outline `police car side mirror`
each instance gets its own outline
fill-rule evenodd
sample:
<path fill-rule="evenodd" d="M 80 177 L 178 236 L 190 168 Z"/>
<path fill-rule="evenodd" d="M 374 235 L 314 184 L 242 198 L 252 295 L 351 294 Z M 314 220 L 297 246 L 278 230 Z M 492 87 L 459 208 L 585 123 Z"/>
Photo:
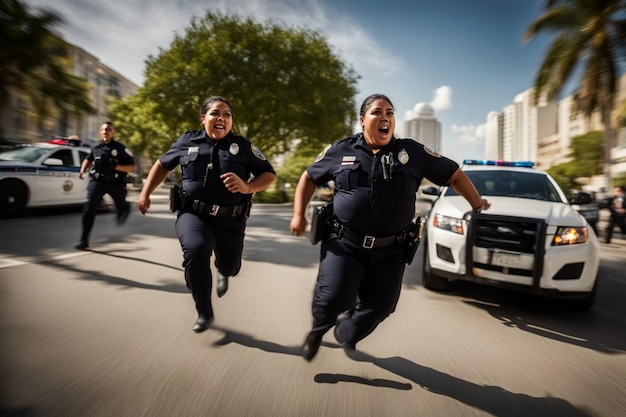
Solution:
<path fill-rule="evenodd" d="M 585 192 L 576 192 L 570 202 L 571 204 L 575 205 L 590 204 L 592 203 L 592 199 L 590 194 Z"/>

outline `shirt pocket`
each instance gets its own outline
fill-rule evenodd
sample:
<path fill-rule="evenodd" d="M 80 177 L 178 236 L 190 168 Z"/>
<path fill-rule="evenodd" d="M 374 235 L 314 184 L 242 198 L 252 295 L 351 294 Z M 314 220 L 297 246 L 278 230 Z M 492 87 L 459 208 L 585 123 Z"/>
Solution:
<path fill-rule="evenodd" d="M 245 181 L 248 179 L 248 166 L 246 158 L 242 155 L 234 155 L 227 153 L 226 155 L 222 155 L 221 164 L 221 172 L 224 173 L 228 172 L 232 172 L 236 174 Z"/>
<path fill-rule="evenodd" d="M 360 164 L 356 163 L 355 164 L 342 166 L 339 169 L 335 174 L 335 187 L 342 190 L 351 190 L 360 186 L 367 185 L 367 178 L 366 174 L 362 170 Z"/>
<path fill-rule="evenodd" d="M 200 162 L 199 154 L 198 152 L 194 152 L 183 155 L 180 159 L 180 162 L 183 179 L 194 180 L 201 179 L 204 175 L 204 171 L 206 167 L 203 168 Z"/>
<path fill-rule="evenodd" d="M 418 179 L 414 176 L 406 172 L 398 171 L 400 172 L 393 172 L 393 191 L 395 196 L 401 199 L 407 199 L 414 198 L 416 193 L 418 189 Z"/>

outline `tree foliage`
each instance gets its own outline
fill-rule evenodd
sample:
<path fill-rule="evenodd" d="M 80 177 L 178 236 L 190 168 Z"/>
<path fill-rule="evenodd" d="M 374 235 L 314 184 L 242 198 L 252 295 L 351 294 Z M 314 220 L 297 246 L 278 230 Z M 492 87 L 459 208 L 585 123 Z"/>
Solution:
<path fill-rule="evenodd" d="M 129 123 L 123 127 L 141 132 L 141 136 L 134 136 L 134 148 L 163 152 L 185 130 L 200 128 L 200 110 L 205 99 L 214 95 L 225 96 L 233 105 L 234 121 L 233 130 L 238 134 L 248 137 L 269 157 L 292 151 L 309 154 L 312 158 L 330 140 L 350 134 L 356 119 L 355 100 L 357 76 L 352 68 L 343 63 L 332 50 L 323 36 L 314 31 L 285 28 L 273 23 L 262 24 L 236 17 L 207 12 L 204 18 L 193 18 L 183 35 L 177 35 L 168 49 L 148 58 L 145 73 L 146 81 L 135 97 L 113 108 L 112 114 L 115 120 L 124 119 Z M 300 144 L 297 149 L 292 149 L 294 141 Z M 145 113 L 149 116 L 141 116 L 136 114 Z M 134 113 L 125 116 L 124 112 Z"/>
<path fill-rule="evenodd" d="M 53 27 L 60 23 L 60 18 L 54 13 L 43 10 L 34 15 L 27 6 L 18 0 L 0 0 L 0 75 L 0 107 L 4 107 L 9 96 L 9 88 L 13 88 L 30 98 L 40 123 L 54 109 L 62 115 L 78 115 L 94 111 L 89 98 L 89 86 L 85 80 L 70 73 L 67 69 L 71 67 L 67 43 L 53 32 Z"/>
<path fill-rule="evenodd" d="M 603 168 L 603 136 L 602 132 L 596 131 L 571 138 L 570 153 L 567 155 L 568 161 L 549 168 L 548 172 L 569 196 L 571 190 L 580 189 L 582 184 L 578 181 L 582 178 L 587 178 L 596 175 L 602 174 Z"/>
<path fill-rule="evenodd" d="M 535 79 L 534 88 L 536 100 L 545 94 L 549 100 L 556 98 L 571 78 L 581 69 L 577 92 L 574 96 L 580 110 L 589 118 L 595 110 L 600 110 L 603 123 L 605 127 L 604 142 L 604 173 L 610 180 L 610 151 L 613 145 L 614 132 L 610 119 L 617 90 L 617 81 L 626 51 L 626 0 L 547 0 L 544 13 L 528 26 L 524 39 L 529 40 L 539 33 L 552 33 L 556 35 L 546 54 Z"/>

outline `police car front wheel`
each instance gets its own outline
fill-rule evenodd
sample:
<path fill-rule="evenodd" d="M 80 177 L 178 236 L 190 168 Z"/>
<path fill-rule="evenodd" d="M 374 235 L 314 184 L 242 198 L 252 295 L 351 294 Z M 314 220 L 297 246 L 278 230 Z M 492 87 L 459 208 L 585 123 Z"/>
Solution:
<path fill-rule="evenodd" d="M 27 200 L 27 189 L 19 183 L 14 181 L 5 181 L 0 184 L 0 217 L 4 218 L 15 217 L 19 216 L 25 208 Z"/>

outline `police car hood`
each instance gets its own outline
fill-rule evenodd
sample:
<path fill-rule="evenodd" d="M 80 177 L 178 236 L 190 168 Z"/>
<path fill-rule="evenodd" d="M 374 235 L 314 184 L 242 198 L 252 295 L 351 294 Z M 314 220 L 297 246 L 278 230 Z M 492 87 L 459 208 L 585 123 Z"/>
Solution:
<path fill-rule="evenodd" d="M 533 199 L 510 197 L 484 196 L 490 202 L 491 206 L 488 210 L 483 211 L 483 214 L 538 219 L 544 219 L 548 225 L 563 226 L 583 226 L 587 223 L 581 215 L 580 215 L 568 204 L 560 202 L 551 202 Z M 451 196 L 449 197 L 439 198 L 433 207 L 432 215 L 439 214 L 456 218 L 461 218 L 470 208 L 466 200 L 460 196 Z"/>

